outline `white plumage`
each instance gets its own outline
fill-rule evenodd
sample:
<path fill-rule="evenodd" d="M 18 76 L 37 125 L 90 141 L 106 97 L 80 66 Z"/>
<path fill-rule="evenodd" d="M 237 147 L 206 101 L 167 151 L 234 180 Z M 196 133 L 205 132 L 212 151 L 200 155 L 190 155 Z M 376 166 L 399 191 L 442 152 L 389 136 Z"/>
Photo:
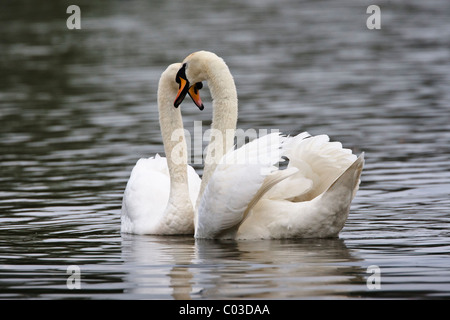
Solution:
<path fill-rule="evenodd" d="M 139 159 L 132 171 L 123 196 L 121 223 L 121 231 L 126 233 L 167 235 L 174 234 L 194 234 L 194 211 L 193 204 L 196 200 L 198 195 L 201 181 L 198 175 L 192 167 L 187 165 L 186 143 L 183 136 L 176 140 L 172 139 L 172 135 L 175 131 L 183 128 L 181 113 L 179 109 L 173 107 L 173 101 L 177 93 L 178 87 L 175 81 L 176 74 L 181 64 L 171 64 L 161 75 L 158 90 L 158 104 L 160 116 L 160 123 L 166 157 L 157 156 L 146 159 Z"/>
<path fill-rule="evenodd" d="M 196 230 L 195 237 L 200 238 L 234 238 L 240 224 L 244 221 L 249 211 L 271 186 L 280 180 L 288 177 L 288 175 L 273 174 L 278 171 L 275 165 L 281 160 L 281 142 L 285 139 L 276 132 L 251 142 L 236 150 L 230 151 L 222 157 L 206 187 L 201 199 L 196 219 Z M 298 170 L 285 170 L 289 175 L 294 173 Z"/>
<path fill-rule="evenodd" d="M 170 193 L 170 177 L 166 157 L 161 157 L 157 153 L 156 157 L 144 158 L 139 159 L 132 171 L 123 196 L 121 223 L 121 232 L 127 233 L 144 234 L 157 234 L 161 235 L 172 234 L 193 234 L 193 223 L 194 214 L 192 206 L 184 205 L 182 201 L 178 205 L 169 201 Z M 195 203 L 200 187 L 201 179 L 192 167 L 188 165 L 189 197 L 190 203 Z"/>
<path fill-rule="evenodd" d="M 198 208 L 195 220 L 195 238 L 261 239 L 280 238 L 337 237 L 346 222 L 352 200 L 358 189 L 364 161 L 363 153 L 357 158 L 350 150 L 342 148 L 342 144 L 338 142 L 329 142 L 329 137 L 325 135 L 310 137 L 307 132 L 288 138 L 272 134 L 258 139 L 234 151 L 229 151 L 230 141 L 226 141 L 226 130 L 236 130 L 237 112 L 237 95 L 233 79 L 224 61 L 213 53 L 204 51 L 199 51 L 188 56 L 183 62 L 187 83 L 194 83 L 207 80 L 213 100 L 213 116 L 212 129 L 221 132 L 223 140 L 220 145 L 227 146 L 219 163 L 213 162 L 206 163 L 197 204 Z M 283 155 L 290 160 L 286 170 L 278 170 L 276 166 Z M 216 141 L 208 147 L 217 145 Z"/>
<path fill-rule="evenodd" d="M 285 146 L 288 150 L 287 155 L 290 160 L 287 168 L 295 168 L 299 170 L 291 176 L 277 184 L 258 201 L 246 220 L 239 229 L 235 238 L 244 239 L 267 238 L 314 238 L 337 237 L 347 219 L 351 203 L 359 187 L 360 177 L 364 162 L 364 154 L 357 158 L 347 149 L 343 149 L 339 143 L 330 143 L 327 136 L 318 136 L 300 140 L 292 137 L 291 145 Z"/>
<path fill-rule="evenodd" d="M 158 102 L 161 130 L 167 159 L 158 155 L 153 158 L 140 159 L 132 171 L 124 193 L 122 208 L 122 232 L 142 234 L 194 234 L 198 238 L 255 239 L 315 237 L 336 237 L 343 227 L 348 216 L 351 203 L 358 189 L 364 162 L 364 154 L 357 157 L 338 142 L 330 142 L 327 135 L 312 136 L 305 132 L 293 137 L 285 137 L 277 133 L 270 134 L 255 140 L 236 150 L 232 149 L 233 141 L 227 140 L 230 136 L 227 131 L 236 129 L 237 115 L 237 94 L 233 79 L 224 61 L 213 53 L 201 51 L 187 57 L 183 64 L 172 64 L 161 76 L 158 91 Z M 187 165 L 186 143 L 183 137 L 171 139 L 174 132 L 183 128 L 180 110 L 173 107 L 174 98 L 178 97 L 175 76 L 181 67 L 185 69 L 186 84 L 208 80 L 214 106 L 212 129 L 217 131 L 222 140 L 209 143 L 208 154 L 214 151 L 215 157 L 207 158 L 202 181 L 192 167 Z M 287 168 L 283 170 L 278 169 L 279 162 L 283 161 L 283 156 L 289 160 Z"/>

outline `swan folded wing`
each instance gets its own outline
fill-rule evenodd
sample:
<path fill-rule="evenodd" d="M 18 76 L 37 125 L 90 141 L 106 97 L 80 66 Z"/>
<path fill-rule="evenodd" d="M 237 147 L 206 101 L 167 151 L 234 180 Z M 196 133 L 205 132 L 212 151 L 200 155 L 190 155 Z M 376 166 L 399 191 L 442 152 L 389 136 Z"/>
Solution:
<path fill-rule="evenodd" d="M 211 178 L 205 191 L 199 206 L 197 219 L 195 236 L 198 238 L 216 238 L 225 231 L 240 223 L 247 206 L 260 187 L 264 180 L 264 176 L 260 174 L 260 167 L 255 165 L 246 167 L 240 165 L 234 168 L 228 168 L 218 167 Z"/>
<path fill-rule="evenodd" d="M 144 226 L 150 227 L 156 224 L 161 215 L 164 211 L 168 202 L 169 197 L 170 179 L 168 171 L 166 158 L 157 155 L 155 158 L 141 159 L 137 162 L 131 173 L 130 177 L 125 190 L 122 205 L 122 232 L 131 233 L 147 233 L 152 230 L 139 230 Z"/>
<path fill-rule="evenodd" d="M 265 180 L 268 175 L 277 170 L 275 166 L 281 159 L 282 153 L 280 147 L 284 138 L 278 133 L 272 133 L 251 142 L 238 149 L 224 155 L 215 170 L 206 188 L 199 205 L 196 226 L 196 238 L 208 238 L 227 237 L 224 233 L 232 229 L 230 236 L 237 230 L 237 227 L 245 217 L 244 214 L 247 208 L 263 185 Z"/>

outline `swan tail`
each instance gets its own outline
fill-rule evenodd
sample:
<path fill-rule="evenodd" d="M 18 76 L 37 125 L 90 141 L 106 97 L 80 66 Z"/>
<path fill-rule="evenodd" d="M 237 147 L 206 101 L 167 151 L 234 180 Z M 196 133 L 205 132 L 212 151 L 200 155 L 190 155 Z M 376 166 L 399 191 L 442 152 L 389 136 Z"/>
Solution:
<path fill-rule="evenodd" d="M 333 192 L 338 189 L 344 188 L 351 191 L 351 200 L 355 196 L 356 192 L 359 188 L 360 181 L 360 177 L 362 172 L 365 161 L 364 152 L 353 162 L 353 164 L 346 169 L 336 180 L 328 189 L 325 193 Z"/>
<path fill-rule="evenodd" d="M 329 237 L 333 236 L 337 236 L 344 226 L 347 219 L 352 201 L 359 187 L 360 179 L 364 164 L 364 152 L 354 161 L 354 163 L 345 170 L 331 185 L 321 196 L 315 199 L 321 202 L 321 215 L 327 217 L 327 221 L 324 225 L 323 231 L 325 236 Z"/>

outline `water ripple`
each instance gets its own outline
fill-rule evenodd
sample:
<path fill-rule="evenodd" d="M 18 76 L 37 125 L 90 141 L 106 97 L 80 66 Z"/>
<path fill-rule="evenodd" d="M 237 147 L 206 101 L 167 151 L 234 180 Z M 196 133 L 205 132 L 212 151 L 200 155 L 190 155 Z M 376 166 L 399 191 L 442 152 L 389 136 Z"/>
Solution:
<path fill-rule="evenodd" d="M 450 296 L 449 244 L 450 240 L 450 126 L 447 120 L 450 102 L 449 3 L 443 0 L 387 3 L 382 5 L 382 30 L 370 31 L 365 27 L 366 5 L 347 1 L 266 1 L 235 2 L 131 2 L 79 1 L 83 22 L 79 33 L 65 29 L 65 8 L 48 4 L 29 10 L 22 1 L 8 2 L 0 13 L 0 37 L 2 45 L 0 88 L 0 298 L 67 299 L 115 299 L 340 298 L 446 298 Z M 119 235 L 121 197 L 131 169 L 139 158 L 163 152 L 156 105 L 158 77 L 167 65 L 199 49 L 213 50 L 225 58 L 235 78 L 240 99 L 239 128 L 277 129 L 290 135 L 306 130 L 313 134 L 326 133 L 357 153 L 366 152 L 366 163 L 361 186 L 339 239 L 235 242 L 195 241 L 190 237 L 151 237 Z M 203 90 L 204 112 L 188 106 L 183 109 L 185 128 L 192 129 L 195 120 L 201 120 L 206 131 L 211 117 L 211 101 L 207 90 Z M 66 285 L 68 265 L 78 265 L 81 270 L 81 290 L 70 290 Z M 381 290 L 370 290 L 366 284 L 370 264 L 381 267 Z"/>

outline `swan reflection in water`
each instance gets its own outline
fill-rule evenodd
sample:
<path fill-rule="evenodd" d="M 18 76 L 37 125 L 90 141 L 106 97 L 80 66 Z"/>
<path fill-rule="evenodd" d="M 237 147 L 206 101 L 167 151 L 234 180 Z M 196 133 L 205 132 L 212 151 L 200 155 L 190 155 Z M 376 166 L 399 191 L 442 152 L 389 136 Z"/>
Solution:
<path fill-rule="evenodd" d="M 126 273 L 125 280 L 128 293 L 138 298 L 157 299 L 186 299 L 261 298 L 276 299 L 324 296 L 334 297 L 345 296 L 347 292 L 354 291 L 356 285 L 365 291 L 365 270 L 361 266 L 361 259 L 347 247 L 342 239 L 305 239 L 246 241 L 224 240 L 196 240 L 191 237 L 179 236 L 168 237 L 154 236 L 122 235 L 122 258 Z"/>

